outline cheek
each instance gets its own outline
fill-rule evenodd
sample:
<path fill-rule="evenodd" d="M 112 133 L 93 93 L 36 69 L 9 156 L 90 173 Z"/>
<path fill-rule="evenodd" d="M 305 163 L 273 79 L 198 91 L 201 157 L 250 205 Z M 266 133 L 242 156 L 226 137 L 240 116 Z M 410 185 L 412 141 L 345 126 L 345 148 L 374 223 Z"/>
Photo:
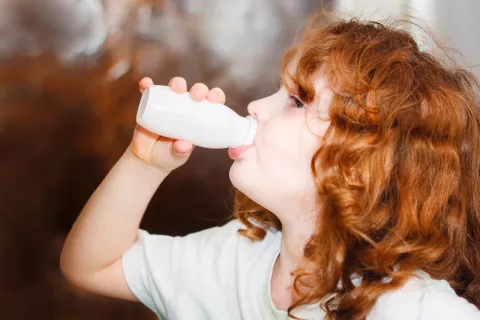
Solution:
<path fill-rule="evenodd" d="M 319 146 L 319 139 L 306 128 L 304 123 L 305 119 L 302 115 L 303 126 L 295 122 L 290 123 L 274 124 L 264 128 L 261 138 L 256 146 L 248 156 L 233 163 L 230 172 L 230 179 L 233 185 L 253 200 L 267 208 L 273 208 L 277 204 L 284 206 L 298 206 L 307 197 L 313 196 L 315 187 L 310 167 L 311 158 Z"/>
<path fill-rule="evenodd" d="M 319 139 L 311 134 L 307 129 L 302 129 L 294 132 L 293 134 L 276 143 L 269 144 L 269 151 L 268 155 L 271 155 L 259 169 L 261 170 L 261 175 L 270 182 L 272 188 L 278 191 L 279 195 L 291 199 L 311 189 L 314 182 L 310 165 L 312 157 L 319 146 Z"/>
<path fill-rule="evenodd" d="M 309 130 L 324 133 L 328 127 L 328 123 L 318 121 L 314 123 L 315 127 L 307 127 L 305 121 L 305 114 L 299 114 L 292 120 L 293 116 L 288 118 L 292 121 L 284 121 L 273 124 L 263 132 L 261 144 L 258 150 L 258 164 L 261 170 L 268 173 L 272 179 L 277 180 L 281 178 L 280 173 L 286 181 L 295 181 L 299 179 L 305 180 L 305 176 L 310 174 L 310 160 L 320 145 L 320 139 Z M 277 176 L 275 179 L 273 175 Z"/>

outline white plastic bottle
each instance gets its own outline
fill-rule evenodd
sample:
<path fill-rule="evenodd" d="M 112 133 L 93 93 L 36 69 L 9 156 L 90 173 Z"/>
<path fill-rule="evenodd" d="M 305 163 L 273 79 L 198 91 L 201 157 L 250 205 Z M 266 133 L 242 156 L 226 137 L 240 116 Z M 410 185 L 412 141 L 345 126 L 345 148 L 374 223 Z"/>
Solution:
<path fill-rule="evenodd" d="M 187 140 L 198 146 L 211 149 L 232 148 L 252 144 L 256 133 L 257 123 L 252 116 L 242 117 L 223 104 L 213 103 L 206 100 L 199 102 L 193 100 L 189 93 L 177 94 L 168 86 L 153 85 L 144 91 L 139 105 L 136 119 L 138 124 L 152 132 L 170 138 Z"/>

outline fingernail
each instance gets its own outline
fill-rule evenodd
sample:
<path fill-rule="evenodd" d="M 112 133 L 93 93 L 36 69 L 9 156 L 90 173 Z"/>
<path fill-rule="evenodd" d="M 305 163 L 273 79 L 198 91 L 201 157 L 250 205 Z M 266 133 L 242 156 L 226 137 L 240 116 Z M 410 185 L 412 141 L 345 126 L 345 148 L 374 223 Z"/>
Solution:
<path fill-rule="evenodd" d="M 181 150 L 175 149 L 175 152 L 180 155 L 186 154 L 186 153 L 190 152 L 190 149 L 185 150 Z"/>

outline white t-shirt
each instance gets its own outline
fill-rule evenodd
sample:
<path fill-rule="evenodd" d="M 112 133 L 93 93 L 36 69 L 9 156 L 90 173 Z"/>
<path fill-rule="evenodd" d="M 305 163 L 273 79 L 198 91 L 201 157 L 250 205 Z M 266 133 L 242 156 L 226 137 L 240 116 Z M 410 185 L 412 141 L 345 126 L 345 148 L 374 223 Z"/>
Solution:
<path fill-rule="evenodd" d="M 234 220 L 221 227 L 216 227 L 181 237 L 174 237 L 159 235 L 151 235 L 140 229 L 136 244 L 123 255 L 124 273 L 128 284 L 135 296 L 161 319 L 176 320 L 240 320 L 273 319 L 278 320 L 289 319 L 287 312 L 278 310 L 273 304 L 270 294 L 270 282 L 273 266 L 280 250 L 281 232 L 269 230 L 263 241 L 252 242 L 236 232 L 244 227 L 239 221 Z M 475 320 L 480 319 L 480 312 L 476 307 L 457 295 L 445 280 L 433 280 L 425 272 L 418 272 L 419 277 L 412 277 L 401 289 L 381 295 L 366 320 Z M 316 304 L 297 309 L 293 314 L 304 319 L 324 319 L 325 314 Z"/>

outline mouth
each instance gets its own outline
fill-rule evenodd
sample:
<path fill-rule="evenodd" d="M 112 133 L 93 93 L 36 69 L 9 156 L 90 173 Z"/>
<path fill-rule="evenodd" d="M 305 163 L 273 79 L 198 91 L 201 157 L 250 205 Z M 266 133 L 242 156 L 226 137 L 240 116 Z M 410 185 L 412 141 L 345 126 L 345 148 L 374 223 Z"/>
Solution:
<path fill-rule="evenodd" d="M 233 160 L 235 160 L 241 157 L 247 150 L 252 148 L 255 145 L 251 144 L 253 145 L 246 145 L 238 147 L 233 148 L 229 148 L 228 151 L 229 157 Z"/>

